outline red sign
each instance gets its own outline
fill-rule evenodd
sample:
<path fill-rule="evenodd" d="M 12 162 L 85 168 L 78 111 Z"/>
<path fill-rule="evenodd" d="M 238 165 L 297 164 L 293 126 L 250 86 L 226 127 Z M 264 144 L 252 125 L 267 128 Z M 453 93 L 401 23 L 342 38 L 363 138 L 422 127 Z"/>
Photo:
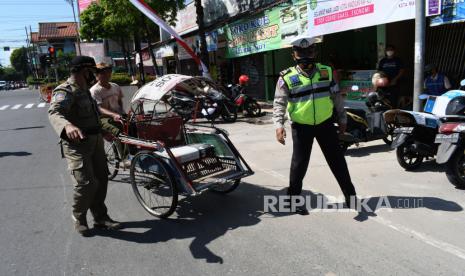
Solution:
<path fill-rule="evenodd" d="M 96 2 L 98 0 L 78 0 L 79 12 L 82 13 L 92 2 Z"/>

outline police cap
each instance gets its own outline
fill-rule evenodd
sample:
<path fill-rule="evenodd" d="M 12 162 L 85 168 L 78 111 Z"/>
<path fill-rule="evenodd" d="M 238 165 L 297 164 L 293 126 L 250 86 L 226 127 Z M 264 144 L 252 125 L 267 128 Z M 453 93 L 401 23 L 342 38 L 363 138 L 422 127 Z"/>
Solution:
<path fill-rule="evenodd" d="M 75 69 L 86 68 L 95 68 L 96 66 L 95 60 L 91 57 L 87 56 L 77 56 L 73 58 L 70 63 L 71 68 L 77 68 Z"/>

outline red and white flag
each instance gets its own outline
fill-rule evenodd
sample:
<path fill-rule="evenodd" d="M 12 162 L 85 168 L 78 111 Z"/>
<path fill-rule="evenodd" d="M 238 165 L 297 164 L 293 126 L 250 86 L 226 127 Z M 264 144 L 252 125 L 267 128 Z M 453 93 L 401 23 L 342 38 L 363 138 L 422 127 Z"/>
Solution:
<path fill-rule="evenodd" d="M 129 0 L 133 5 L 150 19 L 161 28 L 172 35 L 176 40 L 186 51 L 190 55 L 191 55 L 194 60 L 199 66 L 202 71 L 204 77 L 210 77 L 209 74 L 208 69 L 204 63 L 200 59 L 188 45 L 179 35 L 175 30 L 159 17 L 153 9 L 146 3 L 142 0 Z"/>

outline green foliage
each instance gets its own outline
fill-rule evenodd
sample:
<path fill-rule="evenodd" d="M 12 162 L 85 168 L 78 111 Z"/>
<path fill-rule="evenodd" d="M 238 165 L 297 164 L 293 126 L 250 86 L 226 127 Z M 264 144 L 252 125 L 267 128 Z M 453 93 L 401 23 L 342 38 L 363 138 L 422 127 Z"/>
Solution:
<path fill-rule="evenodd" d="M 108 38 L 119 40 L 118 38 L 125 38 L 130 37 L 135 34 L 139 34 L 141 36 L 145 36 L 145 28 L 143 27 L 145 15 L 140 12 L 127 0 L 101 0 L 97 3 L 92 3 L 81 15 L 81 38 L 89 40 L 94 40 Z M 148 0 L 147 4 L 155 10 L 159 16 L 163 18 L 174 26 L 178 10 L 184 7 L 184 0 L 166 0 L 162 1 L 154 0 Z M 150 32 L 157 28 L 150 20 L 146 20 Z"/>
<path fill-rule="evenodd" d="M 10 67 L 6 67 L 5 69 L 4 67 L 3 75 L 0 75 L 0 79 L 2 80 L 9 81 L 19 81 L 23 80 L 23 76 L 21 72 L 17 72 L 14 68 Z"/>
<path fill-rule="evenodd" d="M 111 82 L 113 82 L 121 86 L 125 86 L 130 84 L 132 81 L 131 77 L 128 74 L 124 73 L 114 73 L 112 76 Z"/>
<path fill-rule="evenodd" d="M 21 47 L 16 49 L 11 53 L 10 60 L 12 66 L 16 71 L 18 73 L 24 75 L 22 76 L 27 76 L 28 72 L 28 70 L 27 49 L 25 47 Z"/>

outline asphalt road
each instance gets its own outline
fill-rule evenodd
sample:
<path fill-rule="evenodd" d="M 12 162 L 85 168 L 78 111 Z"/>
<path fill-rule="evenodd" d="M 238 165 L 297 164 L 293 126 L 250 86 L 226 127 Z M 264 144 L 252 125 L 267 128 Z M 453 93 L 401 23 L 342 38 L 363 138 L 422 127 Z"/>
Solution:
<path fill-rule="evenodd" d="M 465 269 L 465 191 L 456 189 L 448 182 L 442 168 L 429 161 L 419 172 L 404 172 L 397 163 L 394 152 L 380 142 L 365 144 L 357 149 L 349 149 L 347 160 L 358 192 L 373 208 L 380 198 L 387 197 L 392 209 L 381 206 L 371 214 L 359 214 L 355 212 L 332 212 L 328 209 L 318 210 L 307 216 L 284 213 L 264 212 L 264 196 L 284 194 L 287 185 L 292 143 L 289 133 L 286 147 L 275 143 L 273 126 L 269 124 L 257 125 L 244 122 L 220 125 L 231 133 L 231 138 L 257 174 L 245 179 L 236 191 L 226 196 L 209 193 L 181 200 L 177 211 L 168 221 L 152 217 L 142 209 L 125 180 L 127 172 L 109 185 L 107 201 L 111 217 L 125 223 L 125 230 L 110 232 L 96 231 L 94 237 L 84 239 L 74 232 L 70 209 L 72 186 L 65 162 L 60 157 L 57 137 L 48 123 L 46 107 L 39 107 L 36 93 L 29 91 L 0 91 L 0 275 L 362 275 L 398 275 L 463 274 Z M 341 196 L 340 191 L 316 143 L 310 168 L 305 179 L 305 195 L 328 198 Z"/>

